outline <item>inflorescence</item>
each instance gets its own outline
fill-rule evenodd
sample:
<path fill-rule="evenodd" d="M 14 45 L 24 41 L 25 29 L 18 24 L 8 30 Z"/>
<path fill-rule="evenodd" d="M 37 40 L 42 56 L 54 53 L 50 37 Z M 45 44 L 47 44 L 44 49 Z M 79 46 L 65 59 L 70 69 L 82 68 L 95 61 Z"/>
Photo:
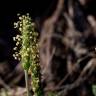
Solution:
<path fill-rule="evenodd" d="M 27 15 L 25 15 L 19 16 L 19 21 L 15 23 L 14 24 L 14 28 L 18 28 L 20 32 L 20 35 L 18 35 L 15 37 L 13 37 L 13 39 L 16 43 L 16 47 L 14 47 L 15 53 L 13 54 L 14 58 L 20 60 L 22 65 L 24 69 L 25 70 L 29 70 L 29 68 L 31 73 L 32 79 L 32 89 L 34 93 L 34 96 L 42 96 L 42 92 L 40 86 L 40 73 L 39 58 L 39 52 L 38 37 L 38 32 L 36 31 L 35 24 L 30 17 L 28 13 Z"/>

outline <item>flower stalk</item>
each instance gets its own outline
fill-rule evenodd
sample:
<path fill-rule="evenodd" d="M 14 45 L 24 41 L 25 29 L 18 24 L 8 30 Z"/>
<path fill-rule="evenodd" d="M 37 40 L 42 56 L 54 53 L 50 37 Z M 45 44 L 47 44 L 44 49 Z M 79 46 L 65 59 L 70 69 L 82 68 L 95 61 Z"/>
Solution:
<path fill-rule="evenodd" d="M 16 23 L 14 23 L 15 26 L 14 27 L 19 29 L 20 33 L 20 35 L 18 35 L 15 37 L 13 37 L 13 40 L 16 41 L 16 47 L 14 48 L 15 52 L 15 54 L 13 54 L 14 58 L 20 60 L 23 67 L 25 71 L 25 78 L 26 82 L 27 96 L 31 95 L 29 93 L 28 77 L 28 73 L 30 69 L 30 73 L 32 77 L 32 90 L 34 93 L 34 95 L 32 96 L 43 96 L 42 94 L 42 90 L 40 86 L 40 72 L 39 57 L 39 53 L 38 38 L 38 34 L 35 27 L 35 23 L 33 22 L 32 21 L 30 17 L 29 18 L 29 14 L 28 14 L 26 15 L 19 16 L 19 21 Z"/>

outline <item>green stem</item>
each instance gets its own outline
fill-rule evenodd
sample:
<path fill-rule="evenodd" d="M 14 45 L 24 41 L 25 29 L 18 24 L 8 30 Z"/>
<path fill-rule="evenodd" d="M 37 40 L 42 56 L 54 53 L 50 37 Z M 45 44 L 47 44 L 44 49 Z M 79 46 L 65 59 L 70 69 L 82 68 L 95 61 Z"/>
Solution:
<path fill-rule="evenodd" d="M 27 93 L 27 96 L 30 96 L 29 86 L 28 79 L 28 72 L 29 71 L 25 70 L 25 80 Z"/>

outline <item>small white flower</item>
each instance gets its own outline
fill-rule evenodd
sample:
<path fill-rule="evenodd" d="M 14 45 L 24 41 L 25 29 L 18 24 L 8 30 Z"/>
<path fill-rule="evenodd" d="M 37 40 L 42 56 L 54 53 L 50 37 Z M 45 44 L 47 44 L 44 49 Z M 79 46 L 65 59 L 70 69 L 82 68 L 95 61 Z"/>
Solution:
<path fill-rule="evenodd" d="M 14 47 L 13 50 L 17 50 L 17 47 Z"/>
<path fill-rule="evenodd" d="M 19 58 L 15 57 L 13 58 L 16 60 Z"/>
<path fill-rule="evenodd" d="M 17 42 L 16 45 L 17 47 L 19 44 L 19 42 Z"/>
<path fill-rule="evenodd" d="M 16 41 L 16 37 L 13 37 L 13 41 Z"/>

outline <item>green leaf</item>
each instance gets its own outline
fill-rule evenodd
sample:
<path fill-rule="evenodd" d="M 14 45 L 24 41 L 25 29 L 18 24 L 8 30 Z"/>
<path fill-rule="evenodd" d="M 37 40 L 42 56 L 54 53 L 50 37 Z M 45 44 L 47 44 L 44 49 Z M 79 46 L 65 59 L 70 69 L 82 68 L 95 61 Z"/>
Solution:
<path fill-rule="evenodd" d="M 92 85 L 92 91 L 94 95 L 95 96 L 96 96 L 96 85 Z"/>

